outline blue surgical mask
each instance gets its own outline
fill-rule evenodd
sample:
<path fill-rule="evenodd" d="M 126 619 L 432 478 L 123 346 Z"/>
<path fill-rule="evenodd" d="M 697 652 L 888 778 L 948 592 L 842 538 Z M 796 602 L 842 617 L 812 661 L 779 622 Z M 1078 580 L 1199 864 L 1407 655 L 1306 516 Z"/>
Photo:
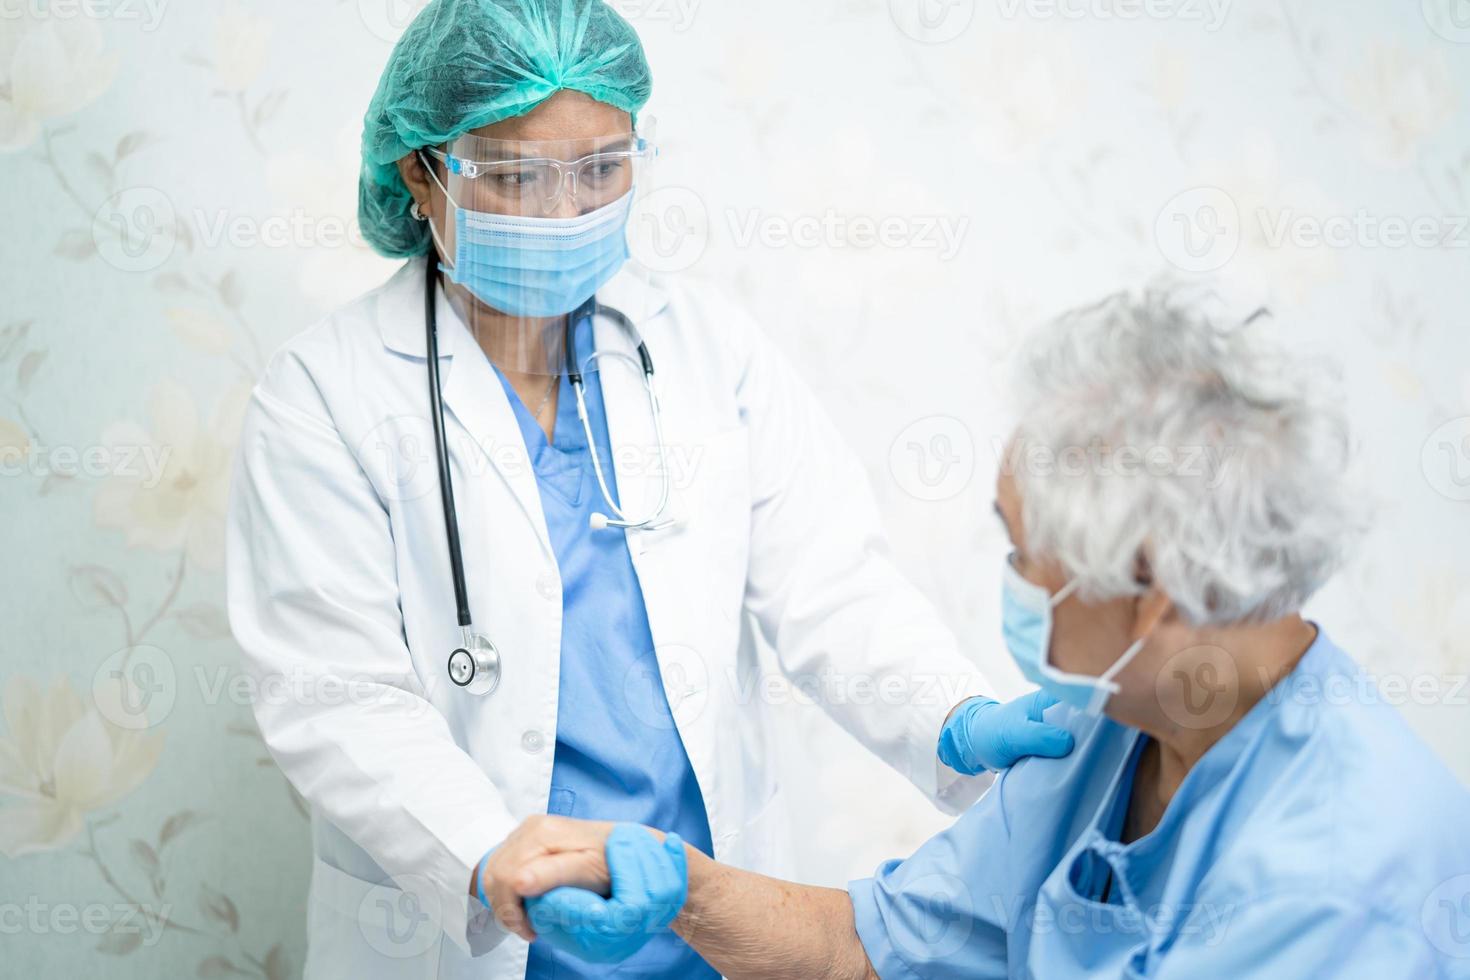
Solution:
<path fill-rule="evenodd" d="M 1060 700 L 1091 714 L 1101 714 L 1110 696 L 1120 690 L 1114 679 L 1143 648 L 1145 640 L 1139 639 L 1100 677 L 1070 673 L 1059 670 L 1049 663 L 1053 609 L 1076 591 L 1077 581 L 1070 582 L 1054 596 L 1049 595 L 1046 589 L 1025 579 L 1017 570 L 1012 559 L 1005 562 L 1002 593 L 1002 629 L 1007 648 L 1024 676 Z"/>
<path fill-rule="evenodd" d="M 453 265 L 439 265 L 452 282 L 465 286 L 477 299 L 498 310 L 519 317 L 553 317 L 570 313 L 591 297 L 617 273 L 629 256 L 625 232 L 632 199 L 632 191 L 596 210 L 569 219 L 499 214 L 467 209 L 455 203 L 442 183 L 438 185 L 455 209 L 455 244 Z"/>

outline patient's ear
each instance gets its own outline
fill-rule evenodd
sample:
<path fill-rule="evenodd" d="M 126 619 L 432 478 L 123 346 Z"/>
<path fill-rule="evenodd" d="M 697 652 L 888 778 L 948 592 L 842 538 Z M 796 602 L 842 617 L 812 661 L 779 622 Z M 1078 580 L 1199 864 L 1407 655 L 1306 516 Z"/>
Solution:
<path fill-rule="evenodd" d="M 1155 586 L 1151 565 L 1141 550 L 1135 561 L 1135 582 L 1145 590 L 1135 600 L 1132 639 L 1137 640 L 1149 635 L 1161 624 L 1174 619 L 1175 609 L 1172 600 Z"/>
<path fill-rule="evenodd" d="M 1175 616 L 1175 607 L 1171 599 L 1164 593 L 1155 587 L 1150 586 L 1145 592 L 1134 600 L 1134 618 L 1131 638 L 1136 641 L 1153 633 L 1160 625 L 1173 620 Z"/>

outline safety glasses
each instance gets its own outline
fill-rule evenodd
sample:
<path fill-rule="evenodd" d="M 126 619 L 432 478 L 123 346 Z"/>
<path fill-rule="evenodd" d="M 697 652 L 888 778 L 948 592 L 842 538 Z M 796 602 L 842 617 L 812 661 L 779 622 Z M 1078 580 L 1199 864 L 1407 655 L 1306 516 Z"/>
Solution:
<path fill-rule="evenodd" d="M 471 135 L 459 137 L 442 149 L 428 148 L 426 152 L 445 166 L 451 195 L 460 207 L 509 215 L 569 216 L 587 212 L 618 200 L 638 184 L 643 171 L 656 155 L 656 147 L 639 132 L 591 139 L 530 141 L 492 139 Z"/>

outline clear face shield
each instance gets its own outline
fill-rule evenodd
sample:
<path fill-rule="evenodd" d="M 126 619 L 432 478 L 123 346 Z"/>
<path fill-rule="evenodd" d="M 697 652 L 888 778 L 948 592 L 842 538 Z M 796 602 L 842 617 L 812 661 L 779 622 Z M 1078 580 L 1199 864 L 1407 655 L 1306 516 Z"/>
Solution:
<path fill-rule="evenodd" d="M 649 171 L 656 152 L 649 138 L 651 125 L 640 125 L 637 131 L 575 140 L 499 140 L 469 134 L 420 152 L 421 162 L 430 170 L 435 204 L 431 228 L 440 258 L 441 280 L 453 307 L 492 362 L 506 372 L 552 376 L 567 373 L 566 320 L 623 269 L 629 257 L 626 228 L 638 196 L 647 192 Z M 600 358 L 586 359 L 592 352 L 589 338 L 576 361 L 583 372 L 595 370 Z M 635 325 L 643 311 L 623 309 Z"/>

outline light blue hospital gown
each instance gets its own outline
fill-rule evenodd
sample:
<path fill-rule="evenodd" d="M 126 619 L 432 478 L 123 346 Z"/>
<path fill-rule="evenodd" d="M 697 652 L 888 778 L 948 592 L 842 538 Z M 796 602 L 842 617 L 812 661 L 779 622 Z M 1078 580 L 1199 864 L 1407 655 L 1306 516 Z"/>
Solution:
<path fill-rule="evenodd" d="M 1137 731 L 1058 705 L 1046 718 L 1075 732 L 1077 747 L 1066 759 L 1027 759 L 1003 774 L 983 800 L 905 861 L 887 861 L 872 877 L 849 884 L 858 934 L 882 978 L 1076 977 L 1173 978 L 1470 978 L 1470 795 L 1386 703 L 1352 660 L 1321 633 L 1294 672 L 1205 755 L 1189 773 L 1154 831 L 1127 846 L 1118 842 L 1142 737 Z"/>

